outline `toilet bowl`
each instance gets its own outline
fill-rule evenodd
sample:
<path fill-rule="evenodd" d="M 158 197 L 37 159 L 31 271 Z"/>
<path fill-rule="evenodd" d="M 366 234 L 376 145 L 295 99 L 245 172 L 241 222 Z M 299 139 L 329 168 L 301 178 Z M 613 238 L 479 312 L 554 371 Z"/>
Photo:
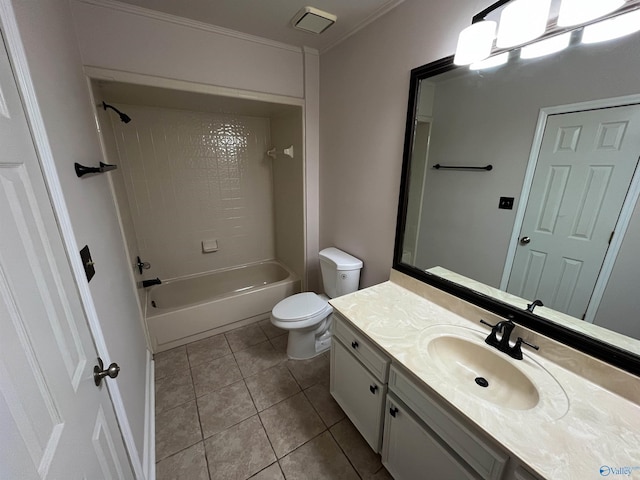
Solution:
<path fill-rule="evenodd" d="M 330 247 L 321 251 L 319 255 L 324 288 L 327 295 L 321 295 L 311 292 L 303 292 L 286 298 L 278 303 L 271 312 L 271 323 L 275 326 L 289 331 L 287 354 L 290 359 L 298 360 L 311 358 L 328 350 L 331 345 L 331 334 L 330 329 L 333 309 L 328 302 L 329 299 L 358 290 L 360 271 L 363 265 L 362 261 L 334 247 Z"/>

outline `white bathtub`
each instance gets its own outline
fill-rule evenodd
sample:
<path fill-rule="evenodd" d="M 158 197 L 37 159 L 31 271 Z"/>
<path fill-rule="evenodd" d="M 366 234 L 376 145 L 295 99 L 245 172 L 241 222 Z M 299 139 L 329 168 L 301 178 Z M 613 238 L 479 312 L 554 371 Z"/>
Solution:
<path fill-rule="evenodd" d="M 281 264 L 274 260 L 180 278 L 172 279 L 148 289 L 145 315 L 154 353 L 159 352 L 270 317 L 271 309 L 281 300 L 300 291 L 300 281 L 296 275 Z"/>

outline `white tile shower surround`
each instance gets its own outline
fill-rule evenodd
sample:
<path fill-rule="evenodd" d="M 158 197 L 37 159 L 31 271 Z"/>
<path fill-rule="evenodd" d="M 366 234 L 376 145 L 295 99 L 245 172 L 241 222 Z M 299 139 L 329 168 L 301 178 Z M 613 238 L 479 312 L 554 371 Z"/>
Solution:
<path fill-rule="evenodd" d="M 391 479 L 380 461 L 331 397 L 329 391 L 329 354 L 304 361 L 289 361 L 286 356 L 287 333 L 264 321 L 155 355 L 156 387 L 156 435 L 157 479 L 214 480 L 235 479 L 301 479 Z"/>
<path fill-rule="evenodd" d="M 127 124 L 111 119 L 120 159 L 111 162 L 120 164 L 141 258 L 151 263 L 150 276 L 166 279 L 258 261 L 275 257 L 272 164 L 265 152 L 270 146 L 270 119 L 264 118 L 129 105 L 117 105 L 134 120 Z M 201 240 L 218 239 L 219 250 L 214 253 L 202 254 Z"/>

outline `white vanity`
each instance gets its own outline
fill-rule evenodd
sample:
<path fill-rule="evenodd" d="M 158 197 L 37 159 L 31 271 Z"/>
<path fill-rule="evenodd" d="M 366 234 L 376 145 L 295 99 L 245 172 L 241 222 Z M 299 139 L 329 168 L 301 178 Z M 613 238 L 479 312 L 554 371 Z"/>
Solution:
<path fill-rule="evenodd" d="M 630 478 L 640 478 L 640 379 L 518 326 L 514 333 L 541 347 L 538 353 L 523 346 L 524 360 L 516 360 L 483 343 L 490 329 L 479 323 L 480 318 L 494 324 L 503 319 L 393 270 L 390 281 L 330 301 L 335 308 L 333 328 L 334 340 L 331 353 L 331 393 L 374 451 L 381 453 L 384 465 L 396 480 L 431 479 L 475 479 L 508 480 L 601 478 L 601 467 L 615 479 L 616 469 L 629 468 Z"/>

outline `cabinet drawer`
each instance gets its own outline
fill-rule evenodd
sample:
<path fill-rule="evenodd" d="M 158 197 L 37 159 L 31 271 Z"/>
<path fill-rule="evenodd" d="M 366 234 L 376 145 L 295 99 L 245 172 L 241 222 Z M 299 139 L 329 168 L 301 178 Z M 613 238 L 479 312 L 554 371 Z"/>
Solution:
<path fill-rule="evenodd" d="M 368 368 L 371 373 L 382 383 L 386 383 L 388 379 L 388 369 L 390 361 L 388 357 L 377 347 L 370 341 L 348 324 L 349 323 L 334 312 L 332 325 L 333 335 L 340 340 L 359 361 Z"/>
<path fill-rule="evenodd" d="M 331 350 L 331 361 L 330 392 L 352 422 L 375 452 L 380 452 L 382 434 L 382 426 L 387 385 L 378 381 L 354 356 L 350 351 L 339 342 L 333 342 Z"/>
<path fill-rule="evenodd" d="M 492 446 L 451 416 L 415 383 L 411 378 L 392 365 L 389 376 L 389 390 L 393 392 L 456 453 L 486 480 L 497 480 L 501 478 L 509 457 Z"/>

